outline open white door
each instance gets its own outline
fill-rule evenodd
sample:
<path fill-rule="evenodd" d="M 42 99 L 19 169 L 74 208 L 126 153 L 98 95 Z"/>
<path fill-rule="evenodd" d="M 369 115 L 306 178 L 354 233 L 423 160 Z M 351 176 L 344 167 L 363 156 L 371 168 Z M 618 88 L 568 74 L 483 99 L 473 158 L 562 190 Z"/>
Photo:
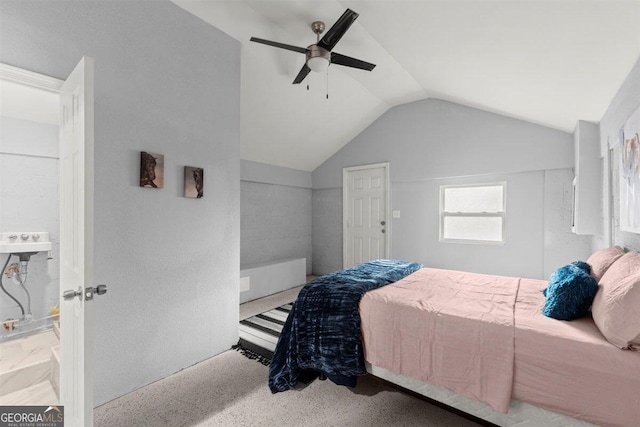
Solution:
<path fill-rule="evenodd" d="M 343 268 L 347 268 L 367 261 L 389 257 L 389 226 L 388 222 L 389 200 L 389 163 L 343 168 Z"/>
<path fill-rule="evenodd" d="M 65 427 L 88 427 L 93 426 L 92 333 L 93 261 L 93 206 L 94 126 L 93 59 L 84 56 L 60 89 L 61 117 L 60 128 L 60 246 L 61 334 L 61 359 L 60 402 L 64 405 Z"/>

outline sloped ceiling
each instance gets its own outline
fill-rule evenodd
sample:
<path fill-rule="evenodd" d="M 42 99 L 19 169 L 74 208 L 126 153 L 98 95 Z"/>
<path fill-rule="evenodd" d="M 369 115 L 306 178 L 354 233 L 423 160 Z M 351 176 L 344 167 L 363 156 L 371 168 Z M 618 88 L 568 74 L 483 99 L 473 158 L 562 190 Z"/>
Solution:
<path fill-rule="evenodd" d="M 241 155 L 243 159 L 308 171 L 312 171 L 392 106 L 431 97 L 447 100 L 573 133 L 577 119 L 598 122 L 640 55 L 640 1 L 589 0 L 467 1 L 384 1 L 240 1 L 173 0 L 176 4 L 240 41 L 242 66 L 241 87 Z M 250 42 L 252 36 L 303 47 L 316 42 L 310 26 L 313 21 L 322 20 L 330 27 L 348 7 L 361 15 L 333 51 L 377 64 L 372 73 L 333 65 L 327 73 L 311 73 L 301 85 L 290 84 L 304 63 L 304 55 Z"/>

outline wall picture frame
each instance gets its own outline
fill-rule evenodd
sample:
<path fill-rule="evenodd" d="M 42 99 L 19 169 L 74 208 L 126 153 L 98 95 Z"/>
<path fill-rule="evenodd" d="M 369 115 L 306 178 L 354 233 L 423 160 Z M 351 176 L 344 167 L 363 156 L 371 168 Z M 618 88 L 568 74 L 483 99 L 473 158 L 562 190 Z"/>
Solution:
<path fill-rule="evenodd" d="M 204 169 L 199 167 L 185 166 L 184 169 L 184 197 L 189 198 L 195 198 L 199 199 L 204 197 Z"/>
<path fill-rule="evenodd" d="M 141 150 L 140 155 L 140 178 L 139 185 L 140 187 L 160 189 L 164 187 L 164 155 Z"/>
<path fill-rule="evenodd" d="M 621 150 L 622 150 L 620 170 L 620 195 L 619 199 L 620 205 L 620 230 L 640 234 L 640 106 L 625 123 L 620 132 Z"/>

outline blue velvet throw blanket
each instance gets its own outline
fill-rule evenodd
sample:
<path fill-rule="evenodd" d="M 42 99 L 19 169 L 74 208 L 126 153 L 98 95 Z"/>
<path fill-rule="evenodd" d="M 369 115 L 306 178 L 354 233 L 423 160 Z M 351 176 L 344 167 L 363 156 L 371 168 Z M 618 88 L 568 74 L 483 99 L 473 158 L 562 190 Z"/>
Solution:
<path fill-rule="evenodd" d="M 298 381 L 308 382 L 319 375 L 323 375 L 340 385 L 355 386 L 357 376 L 366 373 L 361 337 L 360 320 L 358 306 L 362 297 L 366 292 L 397 281 L 420 269 L 422 264 L 393 260 L 375 260 L 320 277 L 305 285 L 300 292 L 286 321 L 276 347 L 269 371 L 269 387 L 273 393 L 284 391 L 294 387 Z"/>

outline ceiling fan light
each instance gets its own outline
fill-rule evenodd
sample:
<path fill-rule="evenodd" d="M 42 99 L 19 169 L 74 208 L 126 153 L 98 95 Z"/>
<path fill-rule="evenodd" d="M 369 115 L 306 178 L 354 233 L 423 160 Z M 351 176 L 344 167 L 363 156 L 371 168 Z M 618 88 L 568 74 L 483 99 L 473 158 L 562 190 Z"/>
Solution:
<path fill-rule="evenodd" d="M 316 72 L 320 72 L 324 71 L 328 68 L 329 64 L 329 60 L 327 58 L 323 57 L 312 57 L 307 60 L 307 65 L 312 71 Z"/>
<path fill-rule="evenodd" d="M 331 53 L 327 50 L 314 44 L 307 47 L 306 58 L 307 59 L 306 64 L 311 70 L 315 72 L 319 72 L 326 71 L 330 63 L 331 59 Z"/>

